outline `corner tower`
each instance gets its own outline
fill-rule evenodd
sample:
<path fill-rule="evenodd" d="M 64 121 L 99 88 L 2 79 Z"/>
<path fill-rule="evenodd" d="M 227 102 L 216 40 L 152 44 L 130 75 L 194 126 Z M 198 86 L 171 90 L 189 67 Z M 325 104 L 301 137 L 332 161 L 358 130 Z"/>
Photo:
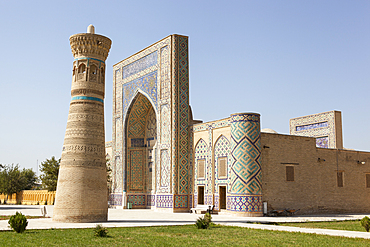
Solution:
<path fill-rule="evenodd" d="M 262 207 L 262 182 L 261 159 L 260 121 L 260 115 L 257 113 L 238 113 L 236 114 L 232 114 L 230 119 L 231 139 L 231 154 L 233 161 L 231 167 L 231 173 L 227 198 L 227 209 L 228 211 L 237 215 L 250 217 L 257 216 L 263 216 Z"/>
<path fill-rule="evenodd" d="M 53 220 L 65 222 L 83 222 L 106 221 L 108 212 L 107 193 L 107 183 L 105 151 L 104 108 L 105 80 L 105 61 L 108 55 L 112 43 L 110 39 L 104 36 L 95 34 L 94 26 L 90 25 L 85 33 L 75 34 L 70 37 L 70 43 L 72 52 L 74 57 L 71 93 L 71 100 L 60 166 Z"/>

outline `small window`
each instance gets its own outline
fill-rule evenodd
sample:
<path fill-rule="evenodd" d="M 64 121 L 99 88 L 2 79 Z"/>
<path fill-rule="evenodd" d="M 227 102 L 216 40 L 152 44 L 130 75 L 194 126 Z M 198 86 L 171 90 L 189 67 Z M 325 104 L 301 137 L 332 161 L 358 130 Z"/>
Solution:
<path fill-rule="evenodd" d="M 370 188 L 370 174 L 366 174 L 366 188 Z"/>
<path fill-rule="evenodd" d="M 91 65 L 90 68 L 91 73 L 92 75 L 96 75 L 98 71 L 98 69 L 95 65 Z"/>
<path fill-rule="evenodd" d="M 286 166 L 286 181 L 294 181 L 294 166 Z"/>
<path fill-rule="evenodd" d="M 227 176 L 227 157 L 219 157 L 218 160 L 218 178 L 226 178 Z"/>
<path fill-rule="evenodd" d="M 198 160 L 198 179 L 201 178 L 199 179 L 204 179 L 205 177 L 205 161 L 203 158 L 202 160 Z"/>
<path fill-rule="evenodd" d="M 337 174 L 337 187 L 343 187 L 343 173 L 342 171 L 338 171 Z"/>
<path fill-rule="evenodd" d="M 82 64 L 79 66 L 78 73 L 85 73 L 86 72 L 86 68 L 85 64 Z"/>

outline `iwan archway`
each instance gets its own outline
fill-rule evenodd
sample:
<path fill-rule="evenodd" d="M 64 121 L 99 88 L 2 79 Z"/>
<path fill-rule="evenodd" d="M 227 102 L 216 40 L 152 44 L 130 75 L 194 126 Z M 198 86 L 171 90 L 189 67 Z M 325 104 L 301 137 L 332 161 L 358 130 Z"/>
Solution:
<path fill-rule="evenodd" d="M 155 159 L 157 136 L 157 123 L 155 110 L 149 100 L 143 95 L 143 94 L 138 93 L 132 102 L 127 114 L 125 127 L 126 147 L 126 165 L 126 179 L 124 180 L 126 183 L 126 191 L 127 201 L 134 208 L 145 208 L 150 207 L 150 204 L 146 201 L 151 199 L 151 196 L 155 194 Z"/>
<path fill-rule="evenodd" d="M 113 66 L 114 73 L 113 108 L 113 133 L 112 140 L 113 158 L 112 171 L 113 175 L 112 190 L 109 201 L 111 206 L 126 208 L 132 204 L 133 208 L 150 208 L 163 211 L 180 212 L 188 211 L 192 204 L 193 199 L 191 194 L 192 186 L 191 140 L 190 125 L 192 121 L 189 110 L 189 82 L 188 59 L 188 37 L 179 35 L 170 35 L 122 61 Z"/>

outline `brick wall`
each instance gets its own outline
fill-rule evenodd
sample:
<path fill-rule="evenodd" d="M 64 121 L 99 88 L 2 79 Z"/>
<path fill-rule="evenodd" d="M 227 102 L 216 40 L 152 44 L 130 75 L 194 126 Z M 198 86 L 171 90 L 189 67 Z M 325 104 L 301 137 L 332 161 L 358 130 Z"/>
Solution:
<path fill-rule="evenodd" d="M 370 188 L 366 188 L 366 173 L 370 173 L 370 153 L 357 151 L 333 149 L 328 149 L 316 148 L 314 138 L 293 136 L 277 134 L 261 133 L 262 152 L 263 192 L 263 201 L 268 202 L 269 210 L 274 209 L 282 209 L 286 208 L 295 209 L 300 209 L 300 213 L 308 214 L 323 213 L 344 213 L 348 212 L 355 213 L 362 213 L 370 211 Z M 286 181 L 286 166 L 294 166 L 294 181 Z M 343 187 L 338 187 L 337 180 L 337 171 L 343 172 Z M 365 161 L 365 165 L 360 163 Z"/>

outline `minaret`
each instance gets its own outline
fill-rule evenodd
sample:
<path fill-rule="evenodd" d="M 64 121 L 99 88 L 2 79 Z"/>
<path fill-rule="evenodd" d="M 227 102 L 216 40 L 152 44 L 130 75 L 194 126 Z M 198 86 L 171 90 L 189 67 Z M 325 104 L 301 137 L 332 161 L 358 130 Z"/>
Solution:
<path fill-rule="evenodd" d="M 64 222 L 85 222 L 106 221 L 108 212 L 107 193 L 107 181 L 105 151 L 104 106 L 105 82 L 105 61 L 107 57 L 112 43 L 109 38 L 95 34 L 94 26 L 90 25 L 85 33 L 75 34 L 70 37 L 70 43 L 72 52 L 74 57 L 72 82 L 71 91 L 71 100 L 61 159 L 57 188 L 55 206 L 53 214 L 53 220 Z"/>

